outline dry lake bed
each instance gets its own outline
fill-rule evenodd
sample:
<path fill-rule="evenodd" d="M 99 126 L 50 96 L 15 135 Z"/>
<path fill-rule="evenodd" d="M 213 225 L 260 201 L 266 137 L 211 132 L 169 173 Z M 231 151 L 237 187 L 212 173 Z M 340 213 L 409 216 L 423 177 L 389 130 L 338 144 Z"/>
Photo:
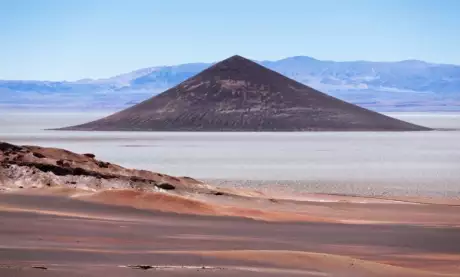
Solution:
<path fill-rule="evenodd" d="M 28 144 L 62 148 L 81 153 L 92 152 L 100 158 L 129 167 L 209 180 L 218 185 L 259 188 L 263 190 L 276 188 L 284 191 L 340 193 L 367 195 L 395 195 L 460 196 L 460 113 L 393 113 L 387 114 L 403 120 L 439 129 L 431 132 L 306 132 L 284 133 L 201 133 L 163 132 L 74 132 L 45 130 L 86 122 L 111 113 L 82 113 L 2 111 L 0 115 L 0 140 L 18 144 Z"/>

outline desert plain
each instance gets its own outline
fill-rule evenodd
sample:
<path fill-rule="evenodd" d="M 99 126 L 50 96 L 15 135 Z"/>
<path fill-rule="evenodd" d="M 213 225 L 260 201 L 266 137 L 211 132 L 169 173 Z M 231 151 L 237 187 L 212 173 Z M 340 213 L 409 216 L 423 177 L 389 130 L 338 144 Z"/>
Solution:
<path fill-rule="evenodd" d="M 351 167 L 332 167 L 321 176 L 321 160 L 328 157 L 326 144 L 321 144 L 314 158 L 320 163 L 314 181 L 304 177 L 311 171 L 297 167 L 297 171 L 284 170 L 285 166 L 259 163 L 237 175 L 235 167 L 223 164 L 221 171 L 202 174 L 199 157 L 190 146 L 184 153 L 195 153 L 195 160 L 189 155 L 178 157 L 191 164 L 191 169 L 167 159 L 159 170 L 123 162 L 123 155 L 114 159 L 105 158 L 118 150 L 124 154 L 128 150 L 148 152 L 153 162 L 143 160 L 143 165 L 155 166 L 155 154 L 161 155 L 161 149 L 146 147 L 159 141 L 137 135 L 138 139 L 120 139 L 116 148 L 99 152 L 95 145 L 108 143 L 103 136 L 76 133 L 66 137 L 65 133 L 37 132 L 32 128 L 16 133 L 10 124 L 8 131 L 2 131 L 0 141 L 4 141 L 0 156 L 2 163 L 0 178 L 0 276 L 295 276 L 460 276 L 460 206 L 455 161 L 458 157 L 458 146 L 452 143 L 450 152 L 421 144 L 434 159 L 414 164 L 417 155 L 408 151 L 401 153 L 403 171 L 391 167 L 392 158 L 397 165 L 397 154 L 380 156 L 382 167 L 379 172 L 372 166 L 374 160 L 350 161 Z M 443 130 L 406 135 L 420 145 L 424 138 L 435 137 L 454 139 L 459 132 Z M 359 172 L 360 165 L 363 170 L 361 180 L 347 179 L 347 170 Z M 352 184 L 347 186 L 334 183 L 334 169 L 338 178 Z M 384 144 L 363 147 L 367 149 L 385 150 Z M 402 177 L 413 180 L 425 180 L 408 182 L 406 188 Z M 221 174 L 227 168 L 234 178 Z M 294 171 L 295 179 L 283 181 Z M 86 146 L 84 138 L 92 143 L 93 148 Z M 227 161 L 239 158 L 229 154 Z M 333 153 L 340 160 L 342 151 Z M 363 138 L 373 133 L 362 133 Z M 260 179 L 250 177 L 257 174 Z M 319 184 L 325 183 L 323 190 Z"/>

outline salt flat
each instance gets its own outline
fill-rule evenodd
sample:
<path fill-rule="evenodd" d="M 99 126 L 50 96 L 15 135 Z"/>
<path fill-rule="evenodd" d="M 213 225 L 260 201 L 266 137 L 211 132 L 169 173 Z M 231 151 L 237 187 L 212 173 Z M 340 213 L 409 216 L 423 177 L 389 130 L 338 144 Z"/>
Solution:
<path fill-rule="evenodd" d="M 65 148 L 77 152 L 93 152 L 99 157 L 128 167 L 144 169 L 175 175 L 186 175 L 209 180 L 222 185 L 256 187 L 263 190 L 276 187 L 284 190 L 371 195 L 417 195 L 460 196 L 460 113 L 392 113 L 388 115 L 437 129 L 429 132 L 306 132 L 284 133 L 233 133 L 153 132 L 74 132 L 45 130 L 89 121 L 111 113 L 82 113 L 2 111 L 0 115 L 0 140 L 18 144 L 38 144 L 44 146 Z"/>

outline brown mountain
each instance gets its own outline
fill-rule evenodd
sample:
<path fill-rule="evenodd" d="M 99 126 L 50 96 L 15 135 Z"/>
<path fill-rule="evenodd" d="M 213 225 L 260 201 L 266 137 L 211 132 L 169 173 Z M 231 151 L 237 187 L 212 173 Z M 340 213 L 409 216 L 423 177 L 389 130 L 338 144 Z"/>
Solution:
<path fill-rule="evenodd" d="M 63 129 L 70 130 L 125 131 L 413 131 L 429 129 L 392 118 L 334 98 L 286 77 L 240 56 L 233 56 L 216 64 L 174 87 L 139 104 L 99 120 Z"/>

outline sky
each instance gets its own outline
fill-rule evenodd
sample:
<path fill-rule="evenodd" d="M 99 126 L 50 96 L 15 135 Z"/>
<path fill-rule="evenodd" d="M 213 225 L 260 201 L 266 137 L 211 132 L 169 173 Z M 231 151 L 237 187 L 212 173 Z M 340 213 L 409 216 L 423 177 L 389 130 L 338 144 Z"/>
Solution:
<path fill-rule="evenodd" d="M 353 60 L 392 61 L 416 59 L 437 63 L 460 64 L 460 0 L 334 0 L 235 0 L 229 1 L 201 0 L 0 0 L 0 80 L 76 80 L 86 78 L 104 78 L 146 67 L 196 62 L 214 62 L 235 54 L 258 60 L 274 60 L 292 56 L 304 55 L 324 60 L 347 61 Z"/>

